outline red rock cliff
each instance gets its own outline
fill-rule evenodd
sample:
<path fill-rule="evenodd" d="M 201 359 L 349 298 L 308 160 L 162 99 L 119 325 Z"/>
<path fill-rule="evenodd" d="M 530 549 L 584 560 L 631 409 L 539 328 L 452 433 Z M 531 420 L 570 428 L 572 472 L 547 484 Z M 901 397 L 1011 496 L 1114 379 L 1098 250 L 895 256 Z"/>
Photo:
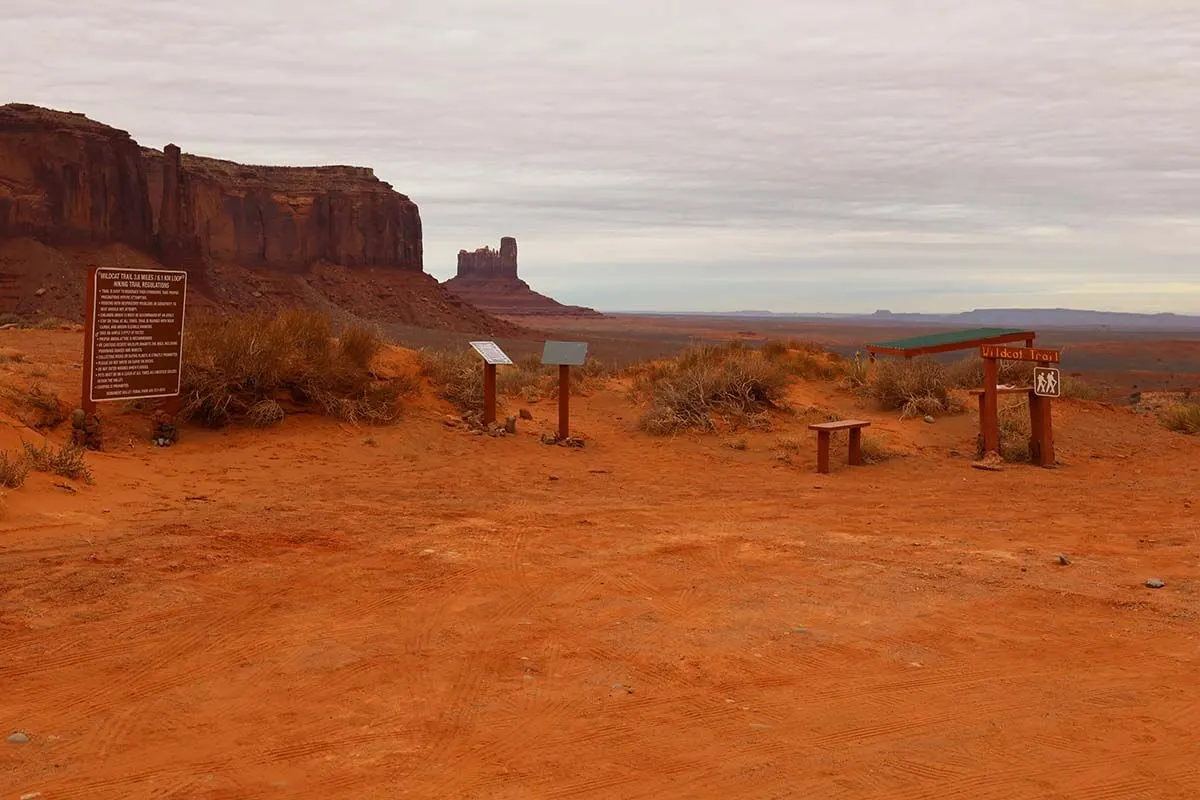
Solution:
<path fill-rule="evenodd" d="M 272 267 L 297 271 L 320 261 L 351 267 L 379 266 L 423 271 L 421 221 L 416 204 L 376 177 L 370 168 L 342 166 L 312 167 L 250 166 L 184 154 L 175 145 L 168 145 L 163 152 L 143 149 L 160 246 L 165 259 L 176 264 L 198 257 L 250 267 Z"/>
<path fill-rule="evenodd" d="M 145 167 L 138 144 L 125 132 L 93 121 L 80 114 L 60 112 L 22 104 L 0 105 L 0 238 L 30 237 L 54 245 L 80 245 L 122 242 L 145 250 L 152 247 L 153 233 Z"/>

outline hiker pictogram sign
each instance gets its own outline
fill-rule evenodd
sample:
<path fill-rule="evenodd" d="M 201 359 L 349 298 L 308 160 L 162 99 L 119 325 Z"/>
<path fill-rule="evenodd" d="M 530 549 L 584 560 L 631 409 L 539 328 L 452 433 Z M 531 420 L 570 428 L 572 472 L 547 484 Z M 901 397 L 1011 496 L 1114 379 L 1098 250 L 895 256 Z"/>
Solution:
<path fill-rule="evenodd" d="M 1044 397 L 1059 397 L 1061 391 L 1060 370 L 1056 368 L 1036 367 L 1034 371 L 1034 383 L 1033 390 L 1036 395 Z"/>

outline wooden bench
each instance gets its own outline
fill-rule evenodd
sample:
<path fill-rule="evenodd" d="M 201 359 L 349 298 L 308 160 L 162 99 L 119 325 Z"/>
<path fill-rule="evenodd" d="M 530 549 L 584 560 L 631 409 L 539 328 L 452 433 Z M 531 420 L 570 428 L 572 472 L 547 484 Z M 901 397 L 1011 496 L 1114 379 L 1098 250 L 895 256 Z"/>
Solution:
<path fill-rule="evenodd" d="M 850 465 L 857 466 L 863 464 L 861 441 L 862 443 L 862 429 L 870 425 L 870 421 L 852 420 L 843 420 L 831 422 L 809 424 L 809 429 L 817 431 L 817 471 L 824 474 L 830 472 L 830 462 L 829 458 L 831 434 L 835 431 L 849 430 L 849 448 L 848 461 Z"/>

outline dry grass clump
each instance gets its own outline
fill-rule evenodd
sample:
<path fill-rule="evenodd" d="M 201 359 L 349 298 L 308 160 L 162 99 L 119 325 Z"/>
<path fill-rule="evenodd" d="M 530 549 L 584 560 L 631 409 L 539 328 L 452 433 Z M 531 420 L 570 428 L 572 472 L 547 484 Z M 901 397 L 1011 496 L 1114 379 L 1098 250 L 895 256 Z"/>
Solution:
<path fill-rule="evenodd" d="M 999 454 L 1004 461 L 1015 463 L 1028 463 L 1032 457 L 1029 446 L 1032 433 L 1028 407 L 1024 402 L 1001 407 L 998 412 L 999 430 Z M 977 457 L 981 458 L 985 455 L 982 434 L 977 434 Z"/>
<path fill-rule="evenodd" d="M 12 457 L 8 451 L 0 451 L 0 488 L 15 489 L 23 485 L 30 470 L 30 463 L 23 453 Z"/>
<path fill-rule="evenodd" d="M 436 350 L 422 350 L 419 354 L 421 370 L 436 388 L 440 396 L 461 410 L 469 412 L 482 410 L 483 405 L 483 380 L 482 369 L 478 356 L 468 352 L 452 352 Z"/>
<path fill-rule="evenodd" d="M 36 384 L 25 390 L 10 386 L 5 391 L 9 399 L 17 408 L 17 417 L 25 424 L 36 429 L 47 429 L 54 428 L 68 418 L 69 410 L 56 393 Z"/>
<path fill-rule="evenodd" d="M 422 350 L 420 354 L 421 371 L 436 388 L 440 396 L 464 412 L 480 412 L 483 407 L 483 363 L 473 351 Z M 496 383 L 497 394 L 504 396 L 519 396 L 531 402 L 537 401 L 556 384 L 557 378 L 551 379 L 554 368 L 542 365 L 538 355 L 530 355 L 519 359 L 511 365 L 497 367 Z"/>
<path fill-rule="evenodd" d="M 1159 418 L 1162 425 L 1170 430 L 1190 435 L 1200 435 L 1200 402 L 1185 402 L 1163 408 L 1160 412 Z"/>
<path fill-rule="evenodd" d="M 287 310 L 274 315 L 259 313 L 226 319 L 208 318 L 191 324 L 185 338 L 181 415 L 215 427 L 243 419 L 253 425 L 273 425 L 284 419 L 284 404 L 316 411 L 352 422 L 387 423 L 399 416 L 399 400 L 415 387 L 406 379 L 378 380 L 371 369 L 371 362 L 385 344 L 373 329 L 349 326 L 335 339 L 331 317 L 315 310 Z"/>
<path fill-rule="evenodd" d="M 1104 392 L 1088 383 L 1081 378 L 1070 375 L 1062 375 L 1060 386 L 1060 397 L 1089 401 L 1100 401 L 1104 399 Z"/>
<path fill-rule="evenodd" d="M 895 457 L 897 453 L 887 446 L 883 440 L 875 437 L 864 435 L 861 440 L 861 451 L 864 463 L 869 464 L 875 464 L 887 461 Z"/>
<path fill-rule="evenodd" d="M 900 410 L 902 418 L 962 412 L 963 405 L 950 395 L 951 382 L 946 367 L 939 362 L 929 359 L 879 361 L 871 372 L 863 389 L 884 410 Z"/>
<path fill-rule="evenodd" d="M 89 484 L 93 483 L 93 476 L 85 461 L 83 448 L 67 445 L 59 448 L 45 440 L 40 448 L 23 441 L 24 460 L 28 467 L 40 472 L 48 473 L 75 480 L 82 480 Z"/>
<path fill-rule="evenodd" d="M 697 345 L 687 348 L 675 360 L 649 365 L 635 376 L 633 386 L 634 398 L 650 403 L 638 423 L 641 429 L 654 435 L 671 435 L 687 430 L 714 431 L 719 420 L 735 426 L 740 421 L 762 425 L 764 411 L 785 406 L 787 389 L 795 377 L 791 358 L 773 357 L 747 347 L 741 341 L 722 345 Z"/>

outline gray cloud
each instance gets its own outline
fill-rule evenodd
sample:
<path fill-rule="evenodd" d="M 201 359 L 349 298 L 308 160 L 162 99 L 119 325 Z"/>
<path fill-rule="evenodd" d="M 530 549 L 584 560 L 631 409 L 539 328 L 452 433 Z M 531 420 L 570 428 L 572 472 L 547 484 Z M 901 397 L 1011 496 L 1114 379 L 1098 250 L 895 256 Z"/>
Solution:
<path fill-rule="evenodd" d="M 426 228 L 426 270 L 448 278 L 456 251 L 519 236 L 523 274 L 538 287 L 568 300 L 611 308 L 770 308 L 778 310 L 953 310 L 978 305 L 1064 305 L 1200 312 L 1200 103 L 1200 11 L 1192 0 L 924 0 L 637 0 L 474 0 L 209 1 L 62 0 L 0 11 L 0 82 L 14 99 L 82 111 L 156 146 L 174 140 L 188 151 L 259 163 L 364 163 L 419 203 Z"/>

